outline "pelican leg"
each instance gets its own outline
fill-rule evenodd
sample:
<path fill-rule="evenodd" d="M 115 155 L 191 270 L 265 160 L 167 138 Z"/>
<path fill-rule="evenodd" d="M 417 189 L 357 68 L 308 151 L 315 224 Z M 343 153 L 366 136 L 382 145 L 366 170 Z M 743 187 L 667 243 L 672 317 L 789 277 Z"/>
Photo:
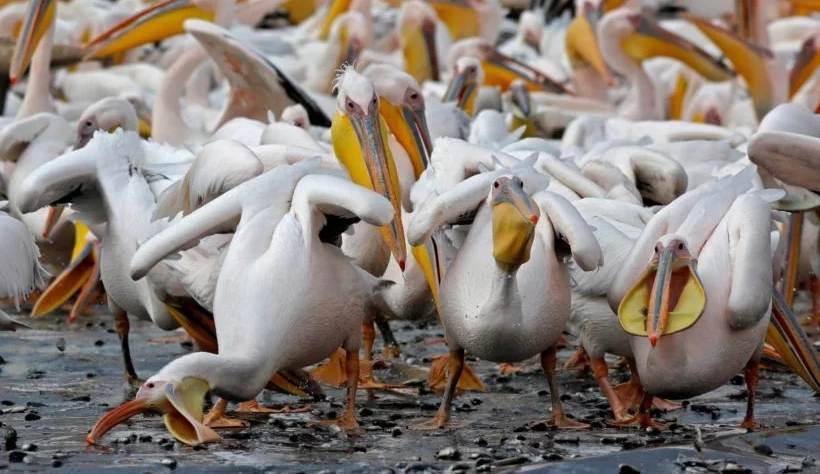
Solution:
<path fill-rule="evenodd" d="M 121 352 L 122 353 L 126 380 L 131 387 L 139 387 L 143 381 L 139 379 L 135 371 L 131 357 L 128 337 L 130 330 L 130 323 L 126 312 L 118 307 L 114 308 L 115 325 L 116 331 L 120 342 Z"/>
<path fill-rule="evenodd" d="M 502 363 L 498 365 L 498 370 L 501 375 L 509 375 L 515 373 L 524 371 L 525 367 L 509 363 Z"/>
<path fill-rule="evenodd" d="M 339 418 L 331 420 L 323 420 L 321 424 L 329 424 L 336 425 L 345 430 L 354 432 L 358 431 L 359 425 L 356 416 L 356 393 L 358 388 L 360 368 L 359 365 L 359 357 L 357 351 L 346 351 L 345 362 L 345 369 L 348 382 L 347 393 L 347 402 L 344 410 L 342 414 Z"/>
<path fill-rule="evenodd" d="M 652 420 L 649 411 L 652 405 L 654 396 L 644 392 L 638 411 L 635 415 L 628 419 L 623 421 L 610 421 L 606 423 L 609 425 L 621 427 L 639 425 L 648 428 L 650 427 L 660 429 L 665 429 L 667 425 Z"/>
<path fill-rule="evenodd" d="M 542 421 L 538 421 L 532 424 L 533 425 L 544 423 L 545 424 L 567 429 L 578 429 L 589 428 L 588 424 L 577 422 L 567 417 L 562 406 L 556 375 L 556 347 L 553 346 L 541 353 L 541 362 L 542 368 L 547 378 L 550 390 L 550 394 L 552 407 L 552 415 L 547 419 Z"/>
<path fill-rule="evenodd" d="M 309 406 L 301 407 L 297 408 L 293 408 L 286 406 L 280 409 L 275 409 L 262 406 L 256 399 L 253 399 L 248 401 L 240 403 L 240 405 L 237 412 L 242 413 L 298 413 L 309 412 L 313 409 Z"/>
<path fill-rule="evenodd" d="M 816 276 L 811 276 L 809 285 L 812 302 L 812 315 L 810 320 L 812 328 L 820 327 L 820 277 Z"/>
<path fill-rule="evenodd" d="M 644 391 L 640 379 L 634 358 L 625 358 L 630 370 L 630 380 L 624 384 L 620 384 L 614 388 L 615 391 L 623 402 L 626 403 L 629 410 L 638 410 L 641 402 L 644 396 Z M 651 406 L 658 409 L 671 410 L 681 409 L 681 405 L 664 399 L 653 397 Z"/>
<path fill-rule="evenodd" d="M 445 428 L 449 422 L 453 398 L 455 397 L 458 384 L 465 366 L 464 358 L 465 350 L 460 348 L 451 350 L 449 356 L 449 364 L 447 376 L 447 383 L 441 403 L 437 412 L 433 419 L 426 422 L 411 426 L 410 428 L 416 430 L 433 430 Z"/>
<path fill-rule="evenodd" d="M 249 425 L 246 421 L 234 418 L 230 418 L 225 415 L 228 402 L 227 399 L 219 398 L 214 406 L 211 410 L 205 417 L 203 423 L 207 426 L 213 428 L 243 428 Z"/>
<path fill-rule="evenodd" d="M 382 353 L 385 358 L 397 358 L 400 356 L 401 352 L 399 345 L 390 327 L 389 322 L 385 319 L 383 315 L 379 314 L 375 319 L 375 324 L 376 324 L 384 342 L 384 346 Z"/>
<path fill-rule="evenodd" d="M 375 339 L 375 328 L 374 321 L 363 323 L 362 328 L 365 359 L 359 374 L 359 389 L 367 389 L 368 400 L 375 400 L 375 395 L 374 390 L 380 390 L 400 388 L 405 388 L 401 385 L 391 384 L 387 384 L 380 382 L 374 377 L 372 372 L 374 367 L 373 352 L 373 347 Z"/>
<path fill-rule="evenodd" d="M 595 358 L 589 360 L 589 365 L 602 392 L 606 397 L 610 405 L 613 412 L 613 417 L 616 421 L 630 419 L 627 408 L 611 384 L 608 377 L 608 367 L 604 358 Z"/>
<path fill-rule="evenodd" d="M 792 212 L 790 218 L 790 223 L 788 235 L 789 240 L 788 244 L 787 263 L 782 290 L 785 301 L 788 306 L 792 306 L 796 287 L 800 253 L 800 242 L 802 234 L 803 222 L 803 211 Z"/>
<path fill-rule="evenodd" d="M 587 354 L 585 350 L 581 345 L 567 360 L 564 365 L 565 370 L 579 370 L 579 377 L 585 374 L 589 368 L 589 365 L 587 363 Z"/>
<path fill-rule="evenodd" d="M 743 421 L 740 426 L 750 431 L 754 431 L 758 426 L 755 420 L 754 415 L 755 395 L 759 379 L 759 370 L 760 364 L 759 360 L 752 359 L 747 364 L 744 371 L 744 376 L 747 388 L 747 410 Z"/>

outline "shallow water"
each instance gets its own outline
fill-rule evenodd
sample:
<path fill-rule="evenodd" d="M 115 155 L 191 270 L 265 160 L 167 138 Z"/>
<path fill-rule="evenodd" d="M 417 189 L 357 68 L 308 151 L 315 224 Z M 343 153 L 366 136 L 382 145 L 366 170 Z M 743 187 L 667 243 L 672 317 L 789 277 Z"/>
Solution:
<path fill-rule="evenodd" d="M 820 401 L 796 376 L 767 370 L 762 374 L 758 393 L 757 418 L 767 428 L 782 429 L 798 423 L 792 434 L 736 436 L 744 431 L 737 428 L 745 412 L 744 386 L 740 378 L 711 393 L 692 399 L 687 407 L 661 416 L 676 427 L 660 433 L 604 427 L 602 423 L 610 414 L 591 376 L 558 370 L 566 412 L 592 425 L 592 429 L 577 431 L 530 431 L 528 423 L 549 416 L 549 397 L 546 381 L 534 361 L 525 364 L 526 372 L 499 377 L 495 363 L 470 362 L 491 389 L 490 393 L 469 393 L 459 397 L 453 419 L 461 428 L 432 433 L 411 431 L 406 427 L 432 416 L 439 400 L 435 395 L 415 387 L 400 394 L 384 393 L 371 403 L 362 391 L 358 398 L 363 436 L 353 439 L 335 430 L 307 425 L 333 412 L 340 413 L 344 390 L 327 388 L 329 400 L 313 404 L 313 413 L 252 416 L 249 429 L 222 432 L 222 442 L 197 450 L 172 442 L 159 417 L 138 417 L 108 434 L 97 447 L 88 447 L 83 439 L 96 419 L 128 396 L 123 381 L 118 342 L 110 317 L 102 307 L 98 315 L 68 325 L 64 315 L 52 315 L 33 322 L 35 330 L 0 334 L 0 404 L 0 436 L 16 430 L 16 452 L 3 450 L 0 467 L 15 471 L 35 471 L 59 465 L 64 472 L 164 472 L 173 465 L 180 472 L 352 472 L 393 471 L 420 472 L 522 469 L 547 472 L 599 472 L 603 468 L 613 473 L 621 463 L 644 467 L 644 472 L 683 472 L 684 466 L 673 461 L 697 454 L 692 450 L 696 424 L 702 433 L 708 459 L 733 459 L 757 473 L 780 468 L 784 464 L 799 465 L 804 456 L 820 457 Z M 391 363 L 391 368 L 376 371 L 376 376 L 388 382 L 423 381 L 430 356 L 447 353 L 443 345 L 425 343 L 442 335 L 439 326 L 421 327 L 394 321 L 392 325 L 403 350 L 402 359 Z M 146 323 L 132 321 L 132 351 L 137 372 L 145 378 L 169 361 L 192 350 L 181 345 L 148 341 L 170 335 Z M 292 397 L 266 393 L 260 399 L 270 405 L 305 403 Z M 771 445 L 773 456 L 762 456 L 753 450 L 756 442 Z M 613 381 L 627 379 L 624 369 L 611 370 Z M 441 460 L 437 453 L 454 446 L 455 453 Z M 572 347 L 559 352 L 560 362 L 569 357 Z M 802 441 L 779 443 L 786 435 Z M 688 472 L 708 472 L 694 465 Z M 817 468 L 805 465 L 804 472 Z"/>

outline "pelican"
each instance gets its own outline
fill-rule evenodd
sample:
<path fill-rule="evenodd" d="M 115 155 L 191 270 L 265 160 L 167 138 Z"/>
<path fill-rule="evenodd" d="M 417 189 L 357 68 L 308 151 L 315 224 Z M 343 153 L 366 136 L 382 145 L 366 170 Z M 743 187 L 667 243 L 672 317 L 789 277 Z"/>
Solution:
<path fill-rule="evenodd" d="M 744 371 L 749 397 L 742 427 L 755 429 L 754 395 L 757 384 L 759 364 L 772 305 L 773 260 L 780 236 L 773 228 L 768 203 L 782 197 L 782 191 L 751 191 L 755 169 L 747 168 L 736 175 L 711 182 L 683 195 L 655 215 L 640 235 L 612 285 L 608 295 L 610 306 L 617 311 L 623 328 L 631 335 L 630 341 L 641 382 L 647 393 L 635 418 L 627 423 L 639 423 L 645 426 L 656 425 L 647 414 L 653 396 L 678 399 L 691 397 L 717 388 L 739 372 Z"/>
<path fill-rule="evenodd" d="M 601 265 L 601 250 L 590 229 L 577 212 L 566 200 L 544 189 L 549 179 L 531 171 L 532 161 L 527 161 L 515 168 L 482 173 L 467 179 L 437 197 L 428 200 L 419 208 L 410 225 L 409 242 L 416 246 L 442 225 L 459 222 L 478 209 L 467 236 L 442 278 L 440 292 L 440 310 L 450 354 L 448 383 L 441 405 L 434 419 L 415 428 L 438 429 L 448 426 L 453 396 L 464 365 L 465 350 L 478 357 L 499 362 L 517 362 L 539 354 L 549 383 L 552 402 L 552 417 L 546 422 L 565 428 L 578 428 L 587 426 L 567 418 L 561 405 L 555 373 L 555 345 L 566 323 L 570 309 L 569 275 L 556 254 L 559 239 L 567 239 L 574 259 L 583 269 L 592 270 Z"/>
<path fill-rule="evenodd" d="M 623 117 L 634 119 L 652 119 L 659 120 L 665 118 L 664 102 L 649 76 L 640 64 L 649 57 L 666 56 L 681 60 L 709 81 L 725 81 L 734 77 L 734 73 L 722 62 L 713 58 L 700 48 L 681 37 L 662 28 L 656 23 L 635 9 L 623 7 L 606 14 L 597 25 L 597 35 L 599 46 L 608 64 L 614 71 L 626 76 L 631 85 L 631 102 L 619 112 Z"/>
<path fill-rule="evenodd" d="M 388 199 L 335 175 L 311 174 L 318 166 L 315 160 L 292 166 L 282 167 L 240 185 L 187 216 L 144 244 L 133 258 L 130 275 L 136 279 L 142 278 L 163 258 L 214 232 L 236 229 L 217 283 L 214 312 L 219 354 L 195 353 L 172 361 L 142 385 L 135 400 L 113 410 L 99 420 L 86 439 L 93 444 L 114 426 L 141 411 L 162 411 L 167 429 L 182 443 L 197 444 L 218 440 L 218 436 L 203 424 L 202 403 L 207 391 L 238 401 L 254 398 L 278 370 L 295 369 L 321 361 L 338 347 L 347 349 L 346 369 L 349 382 L 345 412 L 332 422 L 347 430 L 358 429 L 355 410 L 362 319 L 367 310 L 374 281 L 330 243 L 352 221 L 363 219 L 377 226 L 388 224 L 394 211 Z"/>
<path fill-rule="evenodd" d="M 49 275 L 39 262 L 39 251 L 33 237 L 23 223 L 0 210 L 0 239 L 4 243 L 0 248 L 0 298 L 12 298 L 18 309 L 21 299 L 27 298 L 30 292 L 44 287 Z M 0 330 L 9 331 L 14 331 L 19 328 L 29 328 L 29 326 L 12 318 L 0 309 Z M 5 202 L 0 202 L 0 208 L 4 207 Z"/>

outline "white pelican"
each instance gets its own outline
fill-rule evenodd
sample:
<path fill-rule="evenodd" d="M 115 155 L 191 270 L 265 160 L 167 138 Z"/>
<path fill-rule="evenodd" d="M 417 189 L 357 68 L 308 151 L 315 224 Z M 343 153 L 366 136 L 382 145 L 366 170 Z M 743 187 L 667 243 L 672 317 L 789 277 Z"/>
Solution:
<path fill-rule="evenodd" d="M 743 370 L 749 395 L 746 415 L 741 426 L 754 429 L 754 394 L 757 384 L 759 363 L 772 305 L 774 255 L 780 236 L 773 226 L 768 203 L 782 197 L 782 191 L 750 192 L 755 169 L 747 168 L 737 175 L 711 182 L 685 194 L 657 213 L 640 235 L 609 291 L 610 307 L 617 309 L 622 326 L 631 336 L 631 344 L 641 382 L 647 393 L 635 418 L 629 422 L 654 425 L 647 412 L 652 396 L 687 398 L 715 389 Z"/>
<path fill-rule="evenodd" d="M 23 223 L 0 210 L 0 240 L 3 244 L 0 248 L 0 298 L 11 298 L 18 308 L 21 299 L 26 299 L 31 291 L 43 288 L 49 275 L 39 263 L 39 251 L 33 237 Z M 12 318 L 0 309 L 0 330 L 13 331 L 18 328 L 28 328 L 29 326 Z M 5 203 L 0 201 L 0 208 Z"/>
<path fill-rule="evenodd" d="M 162 411 L 167 429 L 180 441 L 190 445 L 217 440 L 219 436 L 203 425 L 202 403 L 207 391 L 238 401 L 254 398 L 277 371 L 298 368 L 319 362 L 340 346 L 347 352 L 348 397 L 343 415 L 332 422 L 347 430 L 358 429 L 355 412 L 362 319 L 367 310 L 374 281 L 325 239 L 335 240 L 351 221 L 363 219 L 376 226 L 388 224 L 394 213 L 391 203 L 376 193 L 332 175 L 309 174 L 319 164 L 315 161 L 278 168 L 235 188 L 182 219 L 144 244 L 133 258 L 130 275 L 142 279 L 158 261 L 212 233 L 236 229 L 217 283 L 214 314 L 220 352 L 216 354 L 200 353 L 186 355 L 170 363 L 143 384 L 135 400 L 116 409 L 100 419 L 86 439 L 92 444 L 119 422 L 142 411 Z"/>
<path fill-rule="evenodd" d="M 561 403 L 555 373 L 555 345 L 566 323 L 570 309 L 569 276 L 558 255 L 558 244 L 563 238 L 568 241 L 573 257 L 583 269 L 592 270 L 601 265 L 601 250 L 587 224 L 565 199 L 543 190 L 549 179 L 524 168 L 481 173 L 467 179 L 419 207 L 410 225 L 409 243 L 417 245 L 442 225 L 457 222 L 478 209 L 467 236 L 442 278 L 440 292 L 440 310 L 450 354 L 448 383 L 441 406 L 434 419 L 416 427 L 422 429 L 438 429 L 448 425 L 453 395 L 464 365 L 465 350 L 478 357 L 499 362 L 517 362 L 539 354 L 549 383 L 552 402 L 552 416 L 547 422 L 567 429 L 587 426 L 565 417 Z"/>
<path fill-rule="evenodd" d="M 615 71 L 625 76 L 631 84 L 631 101 L 619 112 L 622 116 L 633 119 L 651 119 L 660 120 L 666 117 L 665 103 L 660 92 L 654 85 L 651 78 L 643 68 L 642 62 L 650 57 L 666 56 L 681 60 L 709 81 L 723 81 L 733 78 L 734 74 L 723 62 L 713 58 L 700 48 L 681 37 L 662 28 L 655 22 L 642 14 L 636 9 L 624 7 L 607 13 L 597 24 L 597 35 L 599 46 L 609 66 Z"/>

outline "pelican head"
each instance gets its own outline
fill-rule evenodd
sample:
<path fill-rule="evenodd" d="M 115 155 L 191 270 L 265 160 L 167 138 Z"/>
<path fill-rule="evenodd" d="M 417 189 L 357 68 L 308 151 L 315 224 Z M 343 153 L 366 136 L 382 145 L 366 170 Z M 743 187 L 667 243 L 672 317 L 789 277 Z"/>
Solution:
<path fill-rule="evenodd" d="M 479 38 L 468 38 L 452 45 L 448 54 L 448 63 L 453 70 L 459 58 L 470 55 L 480 59 L 484 75 L 484 85 L 499 87 L 503 91 L 508 90 L 511 83 L 517 79 L 524 80 L 531 91 L 546 91 L 558 93 L 571 94 L 565 87 L 542 72 L 516 59 L 498 52 L 490 41 Z"/>
<path fill-rule="evenodd" d="M 535 234 L 535 227 L 540 216 L 539 208 L 525 191 L 523 181 L 517 176 L 504 175 L 493 181 L 490 199 L 492 210 L 493 256 L 500 267 L 509 269 L 513 269 L 525 263 L 529 260 Z"/>
<path fill-rule="evenodd" d="M 387 127 L 380 115 L 380 101 L 373 84 L 366 76 L 357 72 L 352 66 L 348 65 L 342 69 L 336 81 L 337 99 L 337 109 L 332 122 L 331 134 L 334 151 L 338 159 L 347 169 L 353 181 L 386 197 L 394 207 L 396 217 L 389 226 L 381 227 L 382 234 L 394 257 L 403 270 L 406 258 L 406 246 L 403 226 L 401 221 L 400 194 L 398 176 L 392 155 L 387 145 Z"/>
<path fill-rule="evenodd" d="M 657 56 L 664 56 L 676 59 L 685 63 L 709 81 L 725 81 L 734 78 L 734 72 L 722 61 L 711 56 L 698 46 L 663 28 L 656 22 L 635 9 L 624 7 L 606 14 L 597 25 L 597 35 L 605 55 L 608 47 L 618 47 L 631 59 L 638 62 Z M 615 63 L 610 63 L 611 67 L 616 68 Z"/>
<path fill-rule="evenodd" d="M 803 43 L 800 51 L 790 72 L 789 84 L 789 98 L 793 97 L 812 76 L 820 63 L 820 34 L 816 34 L 806 39 Z"/>
<path fill-rule="evenodd" d="M 439 61 L 436 40 L 437 17 L 435 11 L 423 1 L 417 0 L 410 0 L 402 3 L 397 21 L 397 27 L 399 31 L 400 42 L 405 61 L 405 70 L 420 83 L 428 80 L 439 81 Z"/>
<path fill-rule="evenodd" d="M 532 10 L 524 10 L 519 17 L 519 33 L 524 42 L 538 51 L 544 27 L 542 17 Z"/>
<path fill-rule="evenodd" d="M 89 41 L 86 47 L 86 58 L 97 59 L 126 51 L 147 44 L 159 41 L 185 32 L 183 25 L 186 19 L 196 18 L 208 21 L 216 21 L 215 0 L 166 0 L 149 6 L 126 18 Z"/>
<path fill-rule="evenodd" d="M 282 122 L 289 123 L 295 126 L 308 130 L 310 127 L 309 117 L 306 109 L 300 104 L 296 104 L 291 106 L 286 107 L 283 111 L 280 118 Z"/>
<path fill-rule="evenodd" d="M 24 73 L 30 64 L 35 51 L 40 41 L 51 27 L 55 19 L 57 0 L 30 0 L 24 22 L 13 53 L 9 75 L 11 84 L 15 84 Z"/>
<path fill-rule="evenodd" d="M 77 135 L 74 148 L 78 149 L 85 146 L 97 130 L 112 132 L 119 128 L 128 131 L 137 131 L 139 124 L 139 120 L 133 106 L 127 100 L 111 97 L 99 101 L 85 109 L 78 122 L 77 129 Z"/>
<path fill-rule="evenodd" d="M 654 348 L 662 335 L 681 331 L 693 325 L 702 314 L 706 303 L 705 292 L 696 271 L 696 259 L 691 255 L 686 238 L 672 233 L 661 237 L 656 243 L 646 271 L 642 277 L 625 296 L 619 308 L 619 316 L 623 327 L 630 334 L 648 336 L 650 345 Z"/>
<path fill-rule="evenodd" d="M 363 50 L 370 46 L 373 39 L 369 21 L 362 13 L 356 10 L 350 10 L 337 18 L 331 30 L 329 41 L 340 45 L 339 54 L 335 68 L 345 64 L 352 64 L 356 62 Z"/>
<path fill-rule="evenodd" d="M 413 167 L 416 180 L 429 165 L 429 157 L 432 152 L 432 141 L 430 136 L 425 114 L 426 109 L 424 98 L 418 83 L 413 77 L 391 65 L 383 64 L 370 65 L 363 74 L 371 80 L 375 90 L 379 97 L 380 113 L 392 133 L 407 152 Z"/>
<path fill-rule="evenodd" d="M 198 377 L 171 378 L 161 372 L 146 381 L 139 389 L 135 399 L 115 408 L 98 420 L 86 438 L 87 443 L 96 444 L 105 434 L 118 425 L 138 414 L 145 413 L 158 413 L 162 415 L 164 423 L 171 434 L 178 440 L 189 445 L 194 445 L 218 441 L 220 438 L 218 434 L 202 423 L 204 418 L 202 405 L 209 388 L 208 382 Z"/>
<path fill-rule="evenodd" d="M 472 116 L 474 112 L 474 105 L 478 90 L 480 86 L 484 81 L 484 73 L 479 59 L 473 56 L 468 55 L 457 58 L 454 69 L 454 73 L 449 83 L 448 87 L 442 100 L 444 102 L 456 102 L 457 106 L 463 110 L 467 115 Z"/>
<path fill-rule="evenodd" d="M 684 14 L 687 19 L 695 24 L 725 55 L 731 62 L 738 74 L 743 77 L 745 81 L 759 119 L 778 103 L 787 100 L 785 87 L 780 91 L 769 73 L 769 63 L 774 60 L 774 54 L 769 49 L 747 41 L 735 33 L 704 19 L 688 14 Z"/>
<path fill-rule="evenodd" d="M 599 46 L 595 28 L 599 19 L 597 11 L 587 9 L 573 19 L 567 29 L 565 37 L 565 47 L 569 63 L 573 69 L 586 65 L 590 66 L 602 76 L 610 86 L 614 83 L 611 73 L 604 60 L 603 55 Z"/>

